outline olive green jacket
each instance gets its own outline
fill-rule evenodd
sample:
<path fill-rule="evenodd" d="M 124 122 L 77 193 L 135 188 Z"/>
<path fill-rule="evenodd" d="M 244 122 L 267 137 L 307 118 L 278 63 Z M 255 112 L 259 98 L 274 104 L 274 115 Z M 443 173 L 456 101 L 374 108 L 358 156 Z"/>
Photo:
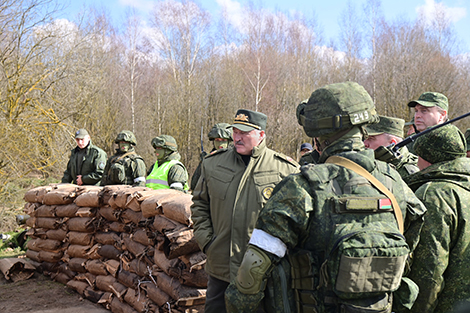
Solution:
<path fill-rule="evenodd" d="M 206 157 L 202 163 L 201 177 L 193 193 L 192 218 L 194 225 L 194 235 L 200 247 L 207 255 L 206 273 L 221 280 L 228 282 L 235 277 L 253 230 L 259 212 L 269 198 L 275 185 L 288 175 L 299 171 L 298 163 L 286 156 L 267 148 L 264 140 L 254 150 L 247 167 L 240 156 L 233 147 L 222 149 Z"/>
<path fill-rule="evenodd" d="M 82 181 L 84 185 L 99 185 L 101 179 L 106 165 L 107 155 L 103 150 L 94 145 L 90 142 L 86 148 L 86 150 L 81 168 L 77 168 L 77 163 L 78 153 L 80 149 L 78 146 L 71 150 L 71 155 L 65 171 L 62 178 L 62 183 L 77 183 L 77 175 L 82 175 Z"/>
<path fill-rule="evenodd" d="M 414 253 L 413 262 L 411 269 L 410 278 L 417 283 L 420 289 L 417 301 L 410 312 L 452 312 L 455 304 L 464 300 L 470 301 L 470 290 L 469 286 L 470 276 L 470 158 L 459 158 L 455 160 L 436 163 L 415 174 L 411 175 L 405 180 L 428 209 L 425 219 L 420 241 Z"/>

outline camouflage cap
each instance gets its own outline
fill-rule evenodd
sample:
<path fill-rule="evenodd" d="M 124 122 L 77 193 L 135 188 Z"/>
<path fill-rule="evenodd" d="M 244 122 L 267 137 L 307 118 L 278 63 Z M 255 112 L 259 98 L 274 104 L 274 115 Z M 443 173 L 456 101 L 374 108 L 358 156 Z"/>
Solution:
<path fill-rule="evenodd" d="M 467 151 L 470 151 L 470 128 L 468 128 L 465 133 L 464 135 L 466 140 L 467 147 Z"/>
<path fill-rule="evenodd" d="M 403 130 L 405 121 L 403 119 L 384 116 L 379 116 L 380 118 L 379 123 L 366 125 L 367 134 L 373 136 L 379 135 L 385 133 L 402 138 L 403 138 Z"/>
<path fill-rule="evenodd" d="M 236 128 L 242 131 L 248 132 L 256 129 L 265 131 L 266 129 L 267 116 L 263 113 L 245 109 L 239 109 L 236 113 L 233 124 L 232 123 L 231 127 Z"/>
<path fill-rule="evenodd" d="M 86 137 L 87 136 L 89 136 L 89 134 L 86 129 L 80 129 L 76 131 L 75 135 L 75 139 L 82 139 Z"/>
<path fill-rule="evenodd" d="M 217 138 L 232 140 L 232 129 L 228 123 L 216 123 L 212 128 L 208 134 L 209 140 L 212 141 L 216 139 Z"/>
<path fill-rule="evenodd" d="M 432 107 L 437 106 L 445 110 L 446 111 L 448 111 L 448 100 L 446 96 L 440 93 L 436 92 L 425 92 L 416 100 L 411 101 L 408 103 L 408 107 L 414 107 L 418 104 L 419 104 L 426 107 Z"/>
<path fill-rule="evenodd" d="M 169 150 L 173 151 L 177 151 L 178 146 L 177 145 L 176 141 L 172 136 L 168 135 L 161 135 L 152 139 L 151 143 L 154 149 L 161 148 L 169 149 Z"/>
<path fill-rule="evenodd" d="M 451 124 L 448 124 L 422 136 L 416 139 L 416 141 L 413 147 L 415 153 L 422 158 L 432 164 L 440 162 L 453 160 L 462 157 L 466 157 L 466 145 L 465 138 L 461 131 L 455 126 Z"/>
<path fill-rule="evenodd" d="M 303 126 L 305 133 L 310 137 L 318 137 L 339 131 L 343 129 L 365 124 L 375 123 L 379 120 L 372 99 L 364 87 L 354 82 L 344 82 L 342 83 L 331 84 L 315 90 L 307 101 L 303 101 L 298 105 L 296 113 L 299 124 Z"/>

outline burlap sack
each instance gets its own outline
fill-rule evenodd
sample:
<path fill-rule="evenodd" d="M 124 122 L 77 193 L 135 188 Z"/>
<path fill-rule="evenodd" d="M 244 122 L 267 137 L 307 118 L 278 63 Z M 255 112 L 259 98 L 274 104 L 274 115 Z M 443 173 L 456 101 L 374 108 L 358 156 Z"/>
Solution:
<path fill-rule="evenodd" d="M 185 228 L 186 228 L 186 226 L 178 222 L 172 220 L 162 215 L 158 215 L 154 217 L 154 221 L 153 225 L 157 231 L 158 230 L 161 233 L 170 232 L 178 229 Z"/>
<path fill-rule="evenodd" d="M 42 262 L 41 262 L 37 268 L 38 272 L 50 272 L 48 273 L 54 272 L 58 272 L 59 265 L 58 263 Z"/>
<path fill-rule="evenodd" d="M 75 218 L 71 218 L 66 222 L 67 228 L 70 231 L 85 232 L 90 233 L 95 232 L 97 224 L 97 222 L 96 218 L 90 217 L 73 217 Z"/>
<path fill-rule="evenodd" d="M 122 209 L 126 208 L 126 205 L 128 201 L 128 197 L 134 193 L 136 192 L 140 192 L 152 190 L 152 189 L 145 187 L 133 187 L 129 188 L 123 189 L 117 191 L 113 193 L 112 198 L 114 199 L 114 203 L 113 205 L 117 207 Z"/>
<path fill-rule="evenodd" d="M 136 242 L 137 242 L 145 246 L 154 246 L 155 242 L 154 243 L 154 239 L 149 238 L 149 237 L 146 230 L 141 229 L 137 229 L 133 234 L 131 234 L 130 238 Z"/>
<path fill-rule="evenodd" d="M 127 287 L 131 288 L 136 289 L 139 283 L 140 277 L 134 273 L 128 272 L 130 271 L 120 270 L 117 275 L 117 279 L 119 282 Z"/>
<path fill-rule="evenodd" d="M 74 185 L 66 185 L 64 186 L 58 186 L 54 189 L 48 192 L 44 195 L 42 203 L 49 205 L 63 205 L 68 204 L 73 202 L 76 196 L 76 186 Z"/>
<path fill-rule="evenodd" d="M 120 210 L 115 210 L 109 206 L 107 206 L 99 208 L 98 213 L 98 215 L 105 219 L 106 220 L 111 222 L 115 222 L 119 221 L 122 211 Z"/>
<path fill-rule="evenodd" d="M 162 270 L 169 275 L 170 271 L 170 268 L 174 267 L 178 267 L 178 263 L 182 261 L 176 258 L 171 260 L 169 260 L 163 252 L 157 249 L 155 249 L 154 256 L 154 263 Z"/>
<path fill-rule="evenodd" d="M 179 229 L 172 232 L 167 232 L 165 234 L 169 241 L 168 249 L 164 249 L 166 256 L 170 259 L 172 259 L 182 255 L 186 255 L 200 250 L 196 240 L 193 233 L 193 229 L 185 228 L 187 229 Z"/>
<path fill-rule="evenodd" d="M 122 252 L 112 245 L 102 245 L 98 251 L 99 255 L 103 258 L 108 259 L 120 260 L 120 256 L 122 253 Z"/>
<path fill-rule="evenodd" d="M 106 245 L 113 245 L 117 248 L 121 248 L 121 239 L 119 235 L 117 233 L 113 232 L 99 232 L 95 233 L 95 241 L 101 244 Z"/>
<path fill-rule="evenodd" d="M 55 229 L 51 230 L 47 230 L 45 233 L 47 239 L 56 240 L 63 242 L 66 238 L 67 233 L 68 232 L 63 229 Z"/>
<path fill-rule="evenodd" d="M 186 266 L 190 271 L 203 269 L 205 265 L 207 258 L 207 257 L 201 250 L 197 252 L 186 255 L 180 256 L 179 259 L 184 262 Z"/>
<path fill-rule="evenodd" d="M 127 202 L 125 206 L 125 207 L 137 212 L 141 211 L 141 203 L 146 199 L 156 194 L 156 190 L 149 189 L 145 191 L 135 191 L 127 197 Z"/>
<path fill-rule="evenodd" d="M 73 278 L 76 280 L 81 281 L 86 283 L 91 287 L 95 287 L 96 285 L 96 276 L 98 276 L 91 273 L 87 272 L 85 273 L 77 273 L 77 275 Z"/>
<path fill-rule="evenodd" d="M 23 213 L 30 216 L 35 216 L 35 210 L 42 204 L 36 203 L 32 203 L 26 202 L 23 209 Z"/>
<path fill-rule="evenodd" d="M 72 258 L 76 258 L 95 259 L 100 259 L 101 257 L 98 252 L 100 246 L 101 245 L 97 244 L 93 246 L 71 245 L 69 246 L 66 251 L 68 255 Z"/>
<path fill-rule="evenodd" d="M 148 218 L 160 214 L 162 214 L 162 210 L 161 205 L 163 201 L 168 200 L 172 198 L 177 197 L 184 195 L 184 193 L 176 190 L 170 189 L 162 189 L 158 190 L 155 190 L 153 195 L 149 197 L 142 201 L 140 206 L 144 218 Z"/>
<path fill-rule="evenodd" d="M 126 224 L 119 222 L 111 222 L 113 223 L 109 223 L 108 226 L 109 230 L 118 233 L 126 233 L 130 232 L 131 228 L 130 224 Z"/>
<path fill-rule="evenodd" d="M 106 267 L 107 272 L 114 277 L 116 276 L 118 271 L 120 268 L 120 262 L 116 260 L 110 259 L 111 260 L 107 260 L 104 262 Z"/>
<path fill-rule="evenodd" d="M 39 253 L 38 251 L 28 250 L 26 252 L 26 257 L 34 261 L 38 262 L 42 262 L 42 261 L 39 257 Z"/>
<path fill-rule="evenodd" d="M 77 212 L 79 208 L 75 203 L 73 203 L 66 205 L 62 205 L 56 206 L 56 211 L 55 213 L 57 217 L 69 217 L 71 218 L 76 216 L 76 212 Z"/>
<path fill-rule="evenodd" d="M 149 269 L 150 269 L 149 265 L 145 262 L 142 260 L 138 259 L 134 259 L 129 262 L 123 262 L 123 270 L 130 271 L 128 272 L 134 273 L 141 277 L 144 277 L 149 275 L 150 273 Z"/>
<path fill-rule="evenodd" d="M 169 272 L 170 276 L 178 279 L 182 285 L 199 288 L 207 288 L 208 278 L 208 274 L 204 269 L 191 271 L 187 268 L 181 266 L 178 268 L 170 268 Z M 181 265 L 185 263 L 180 263 Z"/>
<path fill-rule="evenodd" d="M 174 302 L 171 297 L 162 290 L 156 286 L 153 282 L 143 282 L 140 286 L 146 293 L 148 298 L 155 302 L 158 306 L 163 307 L 165 304 Z"/>
<path fill-rule="evenodd" d="M 116 298 L 113 298 L 110 304 L 110 310 L 114 313 L 138 313 L 137 311 L 133 309 L 130 305 L 124 302 L 120 302 L 123 301 Z"/>
<path fill-rule="evenodd" d="M 124 298 L 125 302 L 134 308 L 137 312 L 141 313 L 148 312 L 155 312 L 155 308 L 151 308 L 152 302 L 145 296 L 145 292 L 143 290 L 141 291 L 132 288 L 128 288 L 127 292 L 125 293 Z"/>
<path fill-rule="evenodd" d="M 72 279 L 73 278 L 77 275 L 77 272 L 71 270 L 68 264 L 68 262 L 61 262 L 58 266 L 58 272 L 60 272 L 66 274 L 68 277 Z"/>
<path fill-rule="evenodd" d="M 151 247 L 145 246 L 137 242 L 136 242 L 129 238 L 123 238 L 123 242 L 126 250 L 127 250 L 136 258 L 140 258 L 144 256 Z"/>
<path fill-rule="evenodd" d="M 112 197 L 114 193 L 120 190 L 129 188 L 132 186 L 126 185 L 106 185 L 108 186 L 104 186 L 99 193 L 99 198 L 102 200 L 100 200 L 103 205 L 108 205 L 109 203 L 110 198 Z"/>
<path fill-rule="evenodd" d="M 205 301 L 206 290 L 184 286 L 177 280 L 172 278 L 166 274 L 162 272 L 158 272 L 153 274 L 155 275 L 158 287 L 177 301 L 178 305 L 187 306 L 188 301 L 192 303 L 188 305 L 198 305 L 204 303 Z"/>
<path fill-rule="evenodd" d="M 80 273 L 86 273 L 87 271 L 85 265 L 87 261 L 87 259 L 83 258 L 71 258 L 68 262 L 69 267 L 72 271 Z"/>
<path fill-rule="evenodd" d="M 51 273 L 51 279 L 64 285 L 67 285 L 68 282 L 72 280 L 73 279 L 63 273 Z"/>
<path fill-rule="evenodd" d="M 14 258 L 5 258 L 0 260 L 0 270 L 3 274 L 6 280 L 10 280 L 14 282 L 22 281 L 28 279 L 33 275 L 35 271 L 35 267 L 28 261 L 24 259 Z"/>
<path fill-rule="evenodd" d="M 99 192 L 97 191 L 91 191 L 82 194 L 77 197 L 76 198 L 74 202 L 80 207 L 98 207 L 100 206 L 99 195 L 98 197 Z"/>
<path fill-rule="evenodd" d="M 122 212 L 121 217 L 121 221 L 126 224 L 131 223 L 138 225 L 140 221 L 141 221 L 144 219 L 142 213 L 143 212 L 136 212 L 130 209 L 126 209 Z"/>
<path fill-rule="evenodd" d="M 96 287 L 101 290 L 104 291 L 113 293 L 113 294 L 121 300 L 122 300 L 124 294 L 127 290 L 127 288 L 116 280 L 117 279 L 110 275 L 105 276 L 100 275 L 96 276 Z"/>
<path fill-rule="evenodd" d="M 56 263 L 60 261 L 63 255 L 63 252 L 61 251 L 54 252 L 46 251 L 42 250 L 44 251 L 39 251 L 38 257 L 40 261 L 45 262 L 47 262 Z"/>
<path fill-rule="evenodd" d="M 97 260 L 88 260 L 85 265 L 86 270 L 91 273 L 95 275 L 108 275 L 105 264 L 99 259 L 95 259 Z"/>
<path fill-rule="evenodd" d="M 56 205 L 46 205 L 44 204 L 37 208 L 34 215 L 36 217 L 49 217 L 53 218 L 56 217 L 56 212 L 55 214 L 56 209 Z"/>
<path fill-rule="evenodd" d="M 96 216 L 97 208 L 87 207 L 81 207 L 77 210 L 76 215 L 78 217 L 94 217 Z"/>
<path fill-rule="evenodd" d="M 36 228 L 55 229 L 57 229 L 61 227 L 63 223 L 63 220 L 60 218 L 51 218 L 43 217 L 39 217 L 35 219 L 34 227 Z M 29 218 L 27 221 L 27 225 L 28 223 L 28 222 Z"/>
<path fill-rule="evenodd" d="M 86 288 L 84 292 L 84 297 L 94 303 L 99 303 L 104 293 L 104 292 L 99 290 L 95 290 L 91 287 L 90 286 Z"/>
<path fill-rule="evenodd" d="M 57 252 L 61 250 L 61 248 L 62 242 L 61 242 L 57 240 L 47 239 L 43 239 L 37 238 L 39 239 L 32 239 L 27 242 L 27 248 L 36 251 L 47 250 L 45 251 Z"/>
<path fill-rule="evenodd" d="M 71 289 L 75 290 L 77 292 L 81 295 L 84 296 L 85 291 L 89 286 L 87 283 L 75 280 L 71 280 L 67 282 L 66 286 Z"/>
<path fill-rule="evenodd" d="M 93 233 L 86 233 L 82 232 L 70 231 L 69 233 L 68 231 L 66 238 L 67 242 L 73 245 L 91 246 L 93 242 L 93 237 L 94 239 Z"/>
<path fill-rule="evenodd" d="M 49 231 L 49 230 L 40 228 L 29 228 L 26 233 L 26 235 L 27 237 L 35 239 L 35 238 L 48 239 L 54 239 L 58 240 L 55 238 L 48 238 L 47 235 L 47 231 Z M 53 230 L 51 230 L 51 231 L 55 231 Z"/>
<path fill-rule="evenodd" d="M 35 217 L 31 217 L 26 220 L 26 226 L 27 226 L 31 228 L 37 228 L 36 222 L 37 224 L 37 218 Z"/>
<path fill-rule="evenodd" d="M 169 198 L 165 199 L 161 202 L 162 211 L 164 216 L 168 218 L 188 226 L 192 226 L 191 214 L 191 210 L 190 208 L 192 204 L 192 195 L 188 194 L 181 193 L 178 197 Z"/>

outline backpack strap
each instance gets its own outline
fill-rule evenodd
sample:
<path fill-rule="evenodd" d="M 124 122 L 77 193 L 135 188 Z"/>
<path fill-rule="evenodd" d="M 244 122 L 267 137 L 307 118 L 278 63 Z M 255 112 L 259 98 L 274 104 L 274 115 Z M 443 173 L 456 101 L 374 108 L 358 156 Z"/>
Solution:
<path fill-rule="evenodd" d="M 400 231 L 403 235 L 404 227 L 403 216 L 397 201 L 394 195 L 376 178 L 360 165 L 346 158 L 338 156 L 331 156 L 324 162 L 335 164 L 346 168 L 365 178 L 371 182 L 376 188 L 384 194 L 391 200 L 392 206 L 398 225 Z"/>
<path fill-rule="evenodd" d="M 136 154 L 135 151 L 130 151 L 122 155 L 114 160 L 113 159 L 113 163 L 119 162 L 120 161 L 127 156 L 131 155 Z"/>

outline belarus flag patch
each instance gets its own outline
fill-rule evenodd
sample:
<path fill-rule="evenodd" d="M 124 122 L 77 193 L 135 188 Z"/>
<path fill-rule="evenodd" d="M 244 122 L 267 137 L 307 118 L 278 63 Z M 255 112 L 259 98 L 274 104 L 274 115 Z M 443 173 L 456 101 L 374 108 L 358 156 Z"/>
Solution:
<path fill-rule="evenodd" d="M 388 210 L 392 209 L 391 200 L 387 198 L 388 199 L 379 199 L 379 210 Z"/>

